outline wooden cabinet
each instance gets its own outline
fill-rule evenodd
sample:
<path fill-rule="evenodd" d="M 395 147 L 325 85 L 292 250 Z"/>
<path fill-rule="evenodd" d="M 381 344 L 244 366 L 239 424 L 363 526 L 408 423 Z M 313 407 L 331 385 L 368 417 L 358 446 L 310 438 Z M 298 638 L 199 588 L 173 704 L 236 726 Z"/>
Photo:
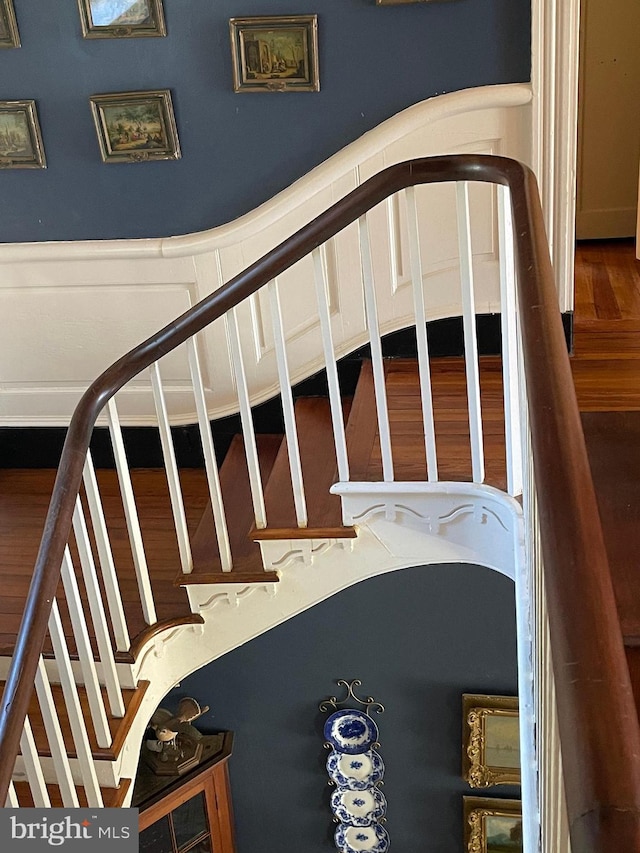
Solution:
<path fill-rule="evenodd" d="M 204 748 L 203 758 L 195 768 L 181 777 L 158 777 L 141 762 L 131 805 L 139 807 L 140 853 L 235 853 L 232 810 L 228 773 L 228 759 L 231 754 L 233 735 L 229 732 L 202 737 Z"/>

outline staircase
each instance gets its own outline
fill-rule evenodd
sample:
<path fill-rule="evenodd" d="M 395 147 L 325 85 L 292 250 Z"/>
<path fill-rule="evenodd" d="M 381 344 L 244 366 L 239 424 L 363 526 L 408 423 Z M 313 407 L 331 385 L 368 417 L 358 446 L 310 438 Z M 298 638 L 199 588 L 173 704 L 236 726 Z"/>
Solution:
<path fill-rule="evenodd" d="M 28 594 L 23 559 L 31 543 L 11 541 L 4 561 L 16 575 L 2 641 L 5 683 L 0 721 L 0 776 L 9 806 L 87 803 L 93 807 L 127 804 L 142 736 L 152 712 L 168 690 L 191 671 L 352 583 L 406 566 L 451 561 L 483 564 L 513 578 L 516 586 L 525 852 L 568 849 L 567 826 L 571 827 L 573 851 L 631 850 L 640 836 L 634 803 L 640 799 L 640 736 L 575 401 L 533 179 L 527 169 L 512 161 L 475 154 L 400 163 L 372 178 L 209 297 L 109 368 L 84 395 L 71 422 Z M 431 359 L 425 321 L 429 278 L 424 276 L 417 191 L 442 181 L 454 182 L 465 358 Z M 379 308 L 386 298 L 375 278 L 368 212 L 394 194 L 402 194 L 410 272 L 403 295 L 411 293 L 414 358 L 389 359 L 384 356 Z M 357 223 L 360 267 L 344 287 L 361 289 L 369 347 L 354 392 L 343 392 L 324 247 L 352 223 Z M 500 235 L 495 271 L 501 306 L 502 358 L 478 355 L 469 183 L 494 182 Z M 313 309 L 317 311 L 327 397 L 298 396 L 291 387 L 296 336 L 286 337 L 282 277 L 302 262 L 313 265 Z M 251 407 L 263 399 L 254 391 L 239 327 L 240 311 L 249 307 L 270 311 L 271 357 L 282 409 L 282 433 L 257 432 Z M 208 392 L 200 362 L 203 329 L 226 337 L 241 428 L 220 466 L 209 423 Z M 163 356 L 178 348 L 188 360 L 205 471 L 178 468 L 163 383 Z M 118 406 L 132 381 L 145 388 L 156 412 L 163 471 L 130 470 Z M 97 420 L 107 426 L 116 470 L 95 471 L 89 446 Z M 24 596 L 28 602 L 16 640 L 12 630 Z M 603 720 L 596 698 L 608 696 L 610 716 Z M 32 496 L 36 516 L 43 506 L 38 494 Z"/>

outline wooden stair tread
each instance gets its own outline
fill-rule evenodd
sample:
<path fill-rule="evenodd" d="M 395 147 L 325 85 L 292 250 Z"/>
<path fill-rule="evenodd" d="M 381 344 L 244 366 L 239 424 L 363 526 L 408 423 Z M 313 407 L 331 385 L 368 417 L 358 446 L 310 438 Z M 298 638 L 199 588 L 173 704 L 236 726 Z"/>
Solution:
<path fill-rule="evenodd" d="M 125 714 L 123 718 L 115 718 L 108 713 L 108 702 L 105 689 L 101 688 L 107 712 L 107 717 L 112 737 L 112 745 L 106 749 L 98 746 L 93 726 L 85 687 L 78 684 L 78 692 L 90 746 L 94 759 L 115 761 L 124 745 L 127 736 L 142 702 L 144 696 L 149 685 L 149 681 L 141 681 L 135 690 L 123 689 L 123 698 L 125 706 Z M 68 757 L 77 757 L 69 722 L 66 705 L 61 685 L 52 683 L 51 687 Z M 39 756 L 51 756 L 43 720 L 37 696 L 34 690 L 28 712 Z M 4 682 L 0 682 L 0 695 L 4 689 Z"/>
<path fill-rule="evenodd" d="M 263 565 L 259 546 L 248 537 L 254 522 L 254 514 L 243 437 L 237 434 L 233 439 L 220 471 L 220 483 L 227 520 L 234 571 L 247 574 L 263 572 Z M 205 509 L 192 541 L 193 571 L 190 575 L 180 574 L 173 583 L 178 586 L 207 582 L 198 579 L 200 575 L 222 574 L 222 570 L 210 501 Z M 262 481 L 267 482 L 274 465 L 282 440 L 281 435 L 257 434 L 256 438 Z"/>
<path fill-rule="evenodd" d="M 343 526 L 341 498 L 330 493 L 330 487 L 338 481 L 335 448 L 329 400 L 319 397 L 303 397 L 296 400 L 295 411 L 298 439 L 308 514 L 307 528 L 301 528 L 297 525 L 286 440 L 283 441 L 265 489 L 267 528 L 262 530 L 252 528 L 251 537 L 256 540 L 302 538 L 350 538 L 356 535 L 353 528 Z M 348 411 L 349 405 L 347 401 L 343 408 Z"/>
<path fill-rule="evenodd" d="M 464 359 L 457 357 L 431 359 L 430 367 L 433 390 L 434 420 L 439 480 L 467 482 L 472 480 L 465 368 Z M 385 359 L 385 379 L 395 480 L 413 482 L 426 480 L 427 471 L 418 365 L 416 359 Z M 364 361 L 347 429 L 347 438 L 350 457 L 350 479 L 356 483 L 383 480 L 381 447 L 378 428 L 372 365 L 370 361 Z M 486 475 L 485 482 L 498 488 L 505 488 L 505 445 L 501 358 L 483 355 L 480 359 L 481 398 Z"/>
<path fill-rule="evenodd" d="M 640 575 L 638 571 L 638 556 L 640 552 L 640 412 L 594 412 L 582 413 L 582 422 L 602 525 L 623 636 L 627 644 L 640 645 Z"/>
<path fill-rule="evenodd" d="M 103 801 L 103 808 L 118 808 L 122 807 L 132 783 L 131 779 L 121 778 L 118 788 L 100 788 Z M 29 784 L 25 781 L 15 781 L 14 785 L 20 808 L 30 808 L 34 806 L 33 798 Z M 55 784 L 46 784 L 52 808 L 62 808 L 63 804 L 59 786 Z M 80 807 L 88 807 L 84 786 L 76 786 L 76 790 Z"/>

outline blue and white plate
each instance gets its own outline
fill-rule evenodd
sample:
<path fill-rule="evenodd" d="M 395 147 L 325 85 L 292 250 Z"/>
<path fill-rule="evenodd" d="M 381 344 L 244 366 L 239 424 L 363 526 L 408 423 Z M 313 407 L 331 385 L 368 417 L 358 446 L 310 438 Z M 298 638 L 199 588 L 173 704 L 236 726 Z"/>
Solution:
<path fill-rule="evenodd" d="M 389 836 L 385 829 L 378 824 L 375 823 L 367 827 L 351 827 L 339 824 L 334 836 L 337 848 L 343 853 L 386 853 L 389 847 Z"/>
<path fill-rule="evenodd" d="M 332 751 L 327 760 L 327 771 L 332 781 L 340 788 L 346 788 L 353 791 L 363 791 L 374 786 L 384 777 L 384 764 L 380 755 L 372 750 L 361 754 L 353 755 Z"/>
<path fill-rule="evenodd" d="M 346 709 L 334 712 L 325 722 L 324 731 L 325 738 L 332 746 L 337 751 L 350 754 L 358 754 L 368 751 L 378 740 L 378 728 L 373 720 L 360 710 Z"/>
<path fill-rule="evenodd" d="M 343 824 L 354 827 L 365 827 L 381 819 L 386 814 L 386 799 L 378 788 L 373 787 L 360 791 L 355 791 L 345 788 L 337 788 L 331 796 L 331 807 L 334 814 Z"/>

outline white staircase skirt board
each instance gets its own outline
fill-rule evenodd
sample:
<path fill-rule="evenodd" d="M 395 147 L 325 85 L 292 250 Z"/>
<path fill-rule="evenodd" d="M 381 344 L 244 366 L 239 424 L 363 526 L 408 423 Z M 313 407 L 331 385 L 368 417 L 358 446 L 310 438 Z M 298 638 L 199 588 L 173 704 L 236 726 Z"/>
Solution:
<path fill-rule="evenodd" d="M 523 565 L 522 511 L 517 501 L 490 487 L 471 484 L 394 484 L 375 490 L 376 483 L 336 485 L 349 494 L 343 498 L 359 517 L 357 539 L 307 542 L 297 541 L 260 543 L 272 548 L 272 558 L 280 561 L 280 582 L 249 586 L 245 584 L 199 585 L 190 588 L 190 598 L 205 620 L 203 625 L 181 626 L 168 629 L 147 643 L 134 666 L 134 678 L 151 681 L 118 762 L 96 762 L 100 783 L 114 784 L 119 776 L 132 778 L 135 774 L 141 741 L 149 718 L 168 691 L 195 670 L 353 584 L 384 573 L 418 565 L 449 563 L 464 563 L 492 568 L 516 580 L 516 596 L 518 592 L 518 567 Z"/>
<path fill-rule="evenodd" d="M 65 426 L 82 391 L 111 362 L 224 283 L 379 170 L 406 159 L 445 153 L 495 153 L 531 162 L 531 87 L 522 83 L 470 89 L 436 97 L 410 107 L 361 137 L 266 203 L 232 223 L 195 234 L 159 239 L 17 244 L 0 244 L 0 426 Z M 409 231 L 403 193 L 386 205 L 381 205 L 368 215 L 381 332 L 386 333 L 404 327 L 413 317 Z M 448 213 L 454 214 L 454 190 L 445 186 L 416 188 L 415 197 L 424 231 L 421 235 L 422 269 L 427 320 L 461 315 L 457 251 Z M 335 351 L 338 357 L 364 344 L 368 334 L 359 287 L 359 253 L 356 229 L 347 229 L 327 245 L 327 291 Z M 283 320 L 293 383 L 325 366 L 318 314 L 308 310 L 315 298 L 313 261 L 310 255 L 278 279 L 285 307 Z M 259 293 L 237 312 L 251 402 L 255 405 L 277 393 L 277 370 L 267 293 Z M 479 314 L 499 311 L 496 192 L 487 186 L 473 185 L 470 189 L 476 309 Z M 224 323 L 215 323 L 198 341 L 208 412 L 212 418 L 238 411 L 238 401 L 227 351 Z M 172 425 L 196 421 L 187 357 L 181 348 L 163 359 L 161 365 L 168 415 Z M 118 408 L 124 425 L 155 424 L 155 405 L 148 375 L 132 382 L 118 397 Z M 393 263 L 389 263 L 389 246 L 393 246 Z"/>

